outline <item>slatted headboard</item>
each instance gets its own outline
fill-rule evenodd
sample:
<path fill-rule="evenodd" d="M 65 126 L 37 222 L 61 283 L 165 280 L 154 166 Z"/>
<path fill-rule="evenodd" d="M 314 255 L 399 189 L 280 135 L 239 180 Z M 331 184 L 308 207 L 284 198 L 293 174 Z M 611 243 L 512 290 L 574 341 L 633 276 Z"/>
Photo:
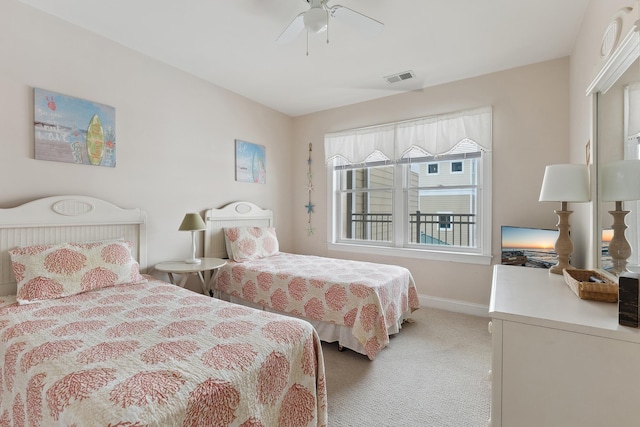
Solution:
<path fill-rule="evenodd" d="M 249 202 L 239 201 L 227 205 L 218 209 L 208 209 L 205 213 L 205 221 L 208 227 L 205 231 L 204 257 L 224 258 L 228 258 L 225 243 L 223 231 L 224 227 L 253 226 L 269 227 L 273 226 L 273 211 L 268 209 L 263 209 L 254 204 Z"/>
<path fill-rule="evenodd" d="M 103 200 L 91 197 L 66 195 L 43 198 L 12 208 L 0 209 L 0 295 L 16 294 L 16 284 L 12 269 L 8 251 L 16 247 L 40 244 L 53 244 L 67 242 L 76 242 L 123 238 L 134 243 L 133 255 L 139 263 L 141 271 L 146 271 L 147 262 L 146 213 L 139 209 L 123 209 Z"/>

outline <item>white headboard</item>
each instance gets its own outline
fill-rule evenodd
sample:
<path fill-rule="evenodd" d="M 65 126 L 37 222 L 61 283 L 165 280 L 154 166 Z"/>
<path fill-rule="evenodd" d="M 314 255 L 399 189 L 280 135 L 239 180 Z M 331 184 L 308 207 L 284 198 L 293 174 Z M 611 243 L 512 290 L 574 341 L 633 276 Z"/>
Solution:
<path fill-rule="evenodd" d="M 139 262 L 141 271 L 145 271 L 147 262 L 146 213 L 139 209 L 123 209 L 105 201 L 91 197 L 66 195 L 43 198 L 12 208 L 0 209 L 0 295 L 16 294 L 16 284 L 12 269 L 8 251 L 16 247 L 40 244 L 49 244 L 121 238 L 132 241 L 134 245 L 133 255 Z"/>
<path fill-rule="evenodd" d="M 228 258 L 225 243 L 223 231 L 224 227 L 253 226 L 273 226 L 273 212 L 268 209 L 263 209 L 254 204 L 249 202 L 240 201 L 231 203 L 219 209 L 208 209 L 205 213 L 205 221 L 208 227 L 205 231 L 204 257 L 224 258 Z"/>

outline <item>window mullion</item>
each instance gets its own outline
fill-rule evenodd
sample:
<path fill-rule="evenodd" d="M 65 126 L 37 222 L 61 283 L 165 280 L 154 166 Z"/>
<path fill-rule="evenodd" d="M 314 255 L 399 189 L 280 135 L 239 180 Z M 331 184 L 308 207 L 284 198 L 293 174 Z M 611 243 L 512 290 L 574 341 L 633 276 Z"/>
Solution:
<path fill-rule="evenodd" d="M 406 206 L 408 206 L 408 193 L 404 190 L 408 186 L 406 175 L 404 172 L 405 166 L 397 163 L 394 167 L 394 181 L 393 204 L 393 243 L 395 247 L 404 247 L 405 243 L 405 237 L 408 233 L 408 225 L 409 227 L 408 216 Z"/>

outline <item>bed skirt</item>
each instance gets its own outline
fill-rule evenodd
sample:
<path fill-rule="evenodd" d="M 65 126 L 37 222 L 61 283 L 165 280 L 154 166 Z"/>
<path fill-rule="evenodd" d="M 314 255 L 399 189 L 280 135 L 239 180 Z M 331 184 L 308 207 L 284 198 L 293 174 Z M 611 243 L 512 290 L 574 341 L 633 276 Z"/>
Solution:
<path fill-rule="evenodd" d="M 364 347 L 354 336 L 350 328 L 346 326 L 310 319 L 275 310 L 269 307 L 251 302 L 235 296 L 230 295 L 221 291 L 215 291 L 215 297 L 233 303 L 246 306 L 257 309 L 300 319 L 305 320 L 313 325 L 321 341 L 329 343 L 333 343 L 337 342 L 339 346 L 352 350 L 360 354 L 367 355 Z M 411 308 L 403 314 L 395 324 L 388 328 L 389 335 L 393 335 L 399 333 L 404 322 L 411 322 Z"/>

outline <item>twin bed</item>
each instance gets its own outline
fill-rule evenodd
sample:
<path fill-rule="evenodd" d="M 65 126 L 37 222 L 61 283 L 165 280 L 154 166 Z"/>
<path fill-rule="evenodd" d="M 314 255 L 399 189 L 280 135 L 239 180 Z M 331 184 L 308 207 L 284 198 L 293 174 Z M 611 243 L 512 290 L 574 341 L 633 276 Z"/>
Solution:
<path fill-rule="evenodd" d="M 0 392 L 0 425 L 65 426 L 323 426 L 327 425 L 326 391 L 323 358 L 318 334 L 308 322 L 217 300 L 138 273 L 146 268 L 146 214 L 138 209 L 122 209 L 96 198 L 64 196 L 37 200 L 15 208 L 0 210 L 0 296 Z"/>
<path fill-rule="evenodd" d="M 411 312 L 420 306 L 413 278 L 408 269 L 398 266 L 284 253 L 279 251 L 271 210 L 261 208 L 249 202 L 236 202 L 219 209 L 206 210 L 205 257 L 229 258 L 228 263 L 217 272 L 211 294 L 232 302 L 304 319 L 313 324 L 322 341 L 333 342 L 367 356 L 371 361 L 389 342 L 389 335 L 398 333 L 403 322 L 410 319 Z"/>
<path fill-rule="evenodd" d="M 280 253 L 271 213 L 245 201 L 206 211 L 205 257 L 232 258 L 217 274 L 212 292 L 232 302 L 195 293 L 140 273 L 146 270 L 146 213 L 138 209 L 122 209 L 102 200 L 80 196 L 59 196 L 40 199 L 14 208 L 0 210 L 0 425 L 64 426 L 282 426 L 319 427 L 327 425 L 327 398 L 321 340 L 338 343 L 373 359 L 420 304 L 409 270 L 394 266 Z"/>

